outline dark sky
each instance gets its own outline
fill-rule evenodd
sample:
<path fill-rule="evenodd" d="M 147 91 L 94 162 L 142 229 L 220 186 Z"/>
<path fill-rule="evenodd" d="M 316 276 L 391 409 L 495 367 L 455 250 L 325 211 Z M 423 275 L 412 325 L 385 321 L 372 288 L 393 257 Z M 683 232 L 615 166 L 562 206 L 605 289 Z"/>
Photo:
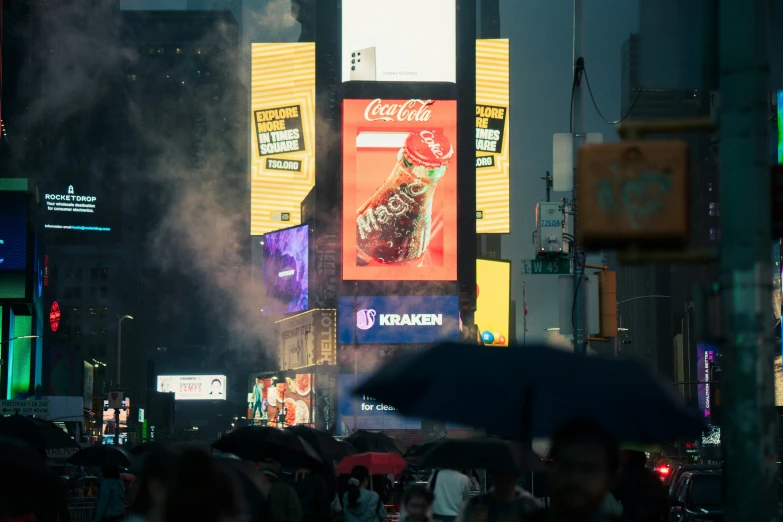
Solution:
<path fill-rule="evenodd" d="M 511 149 L 512 233 L 503 239 L 502 257 L 512 260 L 512 297 L 518 301 L 518 331 L 521 342 L 522 328 L 522 289 L 521 260 L 533 258 L 532 238 L 535 204 L 545 199 L 544 184 L 539 178 L 552 168 L 552 134 L 558 132 L 568 132 L 569 104 L 572 69 L 573 1 L 569 0 L 501 0 L 502 36 L 511 40 Z M 585 0 L 584 5 L 584 58 L 597 103 L 606 117 L 613 121 L 619 117 L 620 95 L 620 49 L 623 42 L 638 26 L 638 0 Z M 289 0 L 245 0 L 243 7 L 243 42 L 266 41 L 271 25 L 279 26 L 277 41 L 295 41 L 299 33 L 298 24 L 289 22 Z M 557 276 L 527 276 L 529 341 L 546 338 L 545 328 L 557 326 Z M 586 132 L 603 132 L 605 141 L 616 141 L 616 130 L 602 122 L 585 92 L 584 119 Z M 122 9 L 186 9 L 187 0 L 121 0 Z M 553 193 L 553 201 L 566 194 Z M 592 262 L 601 260 L 598 255 Z"/>

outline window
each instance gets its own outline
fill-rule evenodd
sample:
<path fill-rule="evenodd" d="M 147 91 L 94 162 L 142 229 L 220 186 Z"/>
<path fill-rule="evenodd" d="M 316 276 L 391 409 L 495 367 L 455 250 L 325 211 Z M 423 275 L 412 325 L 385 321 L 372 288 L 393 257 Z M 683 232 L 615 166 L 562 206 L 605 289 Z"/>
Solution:
<path fill-rule="evenodd" d="M 98 327 L 96 326 L 92 326 L 91 329 L 90 333 L 92 337 L 97 337 L 98 335 Z"/>
<path fill-rule="evenodd" d="M 102 307 L 100 310 L 100 317 L 102 318 L 106 318 L 108 315 L 108 308 L 106 307 Z"/>
<path fill-rule="evenodd" d="M 96 345 L 90 345 L 88 353 L 89 353 L 89 356 L 93 357 L 93 358 L 97 356 L 97 352 L 98 350 Z"/>
<path fill-rule="evenodd" d="M 100 329 L 100 336 L 105 339 L 107 333 L 107 329 L 106 326 L 102 326 Z"/>
<path fill-rule="evenodd" d="M 100 287 L 99 291 L 101 299 L 102 298 L 106 298 L 108 295 L 108 288 L 104 286 L 102 287 Z"/>
<path fill-rule="evenodd" d="M 106 353 L 106 349 L 105 345 L 99 345 L 98 348 L 98 356 L 101 357 L 105 357 Z"/>
<path fill-rule="evenodd" d="M 97 314 L 97 309 L 94 307 L 90 307 L 89 310 L 90 316 L 96 316 Z"/>
<path fill-rule="evenodd" d="M 709 230 L 709 238 L 710 242 L 720 241 L 721 239 L 721 229 L 718 227 L 711 227 Z"/>
<path fill-rule="evenodd" d="M 98 289 L 97 287 L 94 287 L 90 288 L 90 297 L 93 298 L 97 298 L 98 296 Z"/>
<path fill-rule="evenodd" d="M 81 307 L 73 307 L 71 311 L 72 312 L 72 316 L 74 319 L 78 319 L 81 318 Z"/>
<path fill-rule="evenodd" d="M 77 287 L 73 289 L 73 297 L 77 299 L 81 299 L 82 295 L 82 289 L 79 287 Z"/>
<path fill-rule="evenodd" d="M 109 274 L 108 268 L 104 268 L 106 267 L 102 268 L 101 269 L 101 279 L 106 280 L 108 279 L 108 272 Z"/>
<path fill-rule="evenodd" d="M 65 278 L 67 279 L 73 277 L 73 267 L 69 265 L 70 266 L 66 266 L 64 271 L 65 273 Z"/>
<path fill-rule="evenodd" d="M 716 217 L 720 215 L 719 212 L 718 202 L 710 202 L 709 205 L 709 216 Z"/>
<path fill-rule="evenodd" d="M 76 326 L 75 328 L 74 326 L 74 339 L 80 339 L 81 335 L 81 328 L 80 326 Z"/>
<path fill-rule="evenodd" d="M 80 280 L 82 277 L 82 267 L 76 267 L 74 271 L 74 278 Z"/>
<path fill-rule="evenodd" d="M 66 299 L 70 299 L 73 298 L 74 290 L 72 287 L 69 287 L 65 289 L 65 297 Z"/>
<path fill-rule="evenodd" d="M 710 182 L 708 184 L 708 191 L 711 192 L 713 191 L 713 184 L 714 183 Z"/>
<path fill-rule="evenodd" d="M 90 269 L 90 275 L 91 279 L 98 279 L 99 275 L 99 269 L 96 267 L 94 267 Z"/>

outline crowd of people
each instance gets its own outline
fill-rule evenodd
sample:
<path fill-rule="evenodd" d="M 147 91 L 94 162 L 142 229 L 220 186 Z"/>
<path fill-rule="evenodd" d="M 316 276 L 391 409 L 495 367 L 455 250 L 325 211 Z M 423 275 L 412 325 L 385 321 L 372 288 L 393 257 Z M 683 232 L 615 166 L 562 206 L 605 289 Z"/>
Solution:
<path fill-rule="evenodd" d="M 282 464 L 273 459 L 252 463 L 191 448 L 161 448 L 145 455 L 132 486 L 125 486 L 116 467 L 105 467 L 97 496 L 94 522 L 112 522 L 128 519 L 134 522 L 166 522 L 184 520 L 191 522 L 387 522 L 387 501 L 374 489 L 369 469 L 356 466 L 344 482 L 330 484 L 325 476 L 306 470 L 285 474 Z M 548 475 L 548 497 L 545 503 L 519 486 L 519 473 L 488 470 L 491 487 L 484 493 L 476 493 L 473 473 L 449 469 L 434 470 L 425 480 L 418 480 L 410 468 L 404 471 L 394 488 L 399 504 L 394 508 L 402 522 L 662 522 L 666 513 L 666 497 L 661 482 L 644 467 L 644 454 L 625 453 L 622 469 L 618 445 L 608 432 L 590 422 L 571 422 L 553 434 Z M 67 513 L 60 509 L 64 504 L 57 500 L 65 492 L 49 482 L 46 489 L 32 470 L 44 465 L 6 458 L 17 442 L 2 441 L 3 458 L 0 462 L 8 471 L 0 475 L 13 478 L 15 469 L 39 486 L 40 499 L 32 499 L 30 495 L 12 496 L 21 484 L 0 492 L 0 520 L 34 514 L 30 520 L 67 522 Z"/>

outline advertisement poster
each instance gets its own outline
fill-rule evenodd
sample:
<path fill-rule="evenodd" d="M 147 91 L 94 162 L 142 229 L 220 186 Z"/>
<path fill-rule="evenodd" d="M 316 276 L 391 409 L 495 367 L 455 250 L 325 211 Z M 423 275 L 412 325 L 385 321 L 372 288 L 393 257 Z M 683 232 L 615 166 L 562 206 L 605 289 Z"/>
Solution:
<path fill-rule="evenodd" d="M 477 233 L 510 233 L 510 162 L 509 133 L 509 42 L 506 38 L 495 40 L 477 40 L 476 45 L 476 187 Z"/>
<path fill-rule="evenodd" d="M 157 376 L 157 391 L 165 393 L 169 393 L 173 392 L 175 395 L 175 400 L 226 400 L 226 377 L 223 375 L 191 375 L 189 376 Z"/>
<path fill-rule="evenodd" d="M 456 82 L 456 0 L 394 0 L 342 0 L 342 81 L 417 82 Z"/>
<path fill-rule="evenodd" d="M 92 404 L 92 400 L 94 381 L 94 366 L 90 363 L 84 360 L 83 365 L 83 388 L 82 392 L 83 398 L 83 407 L 86 409 L 90 409 Z"/>
<path fill-rule="evenodd" d="M 116 205 L 102 195 L 111 191 L 105 188 L 100 190 L 94 187 L 71 185 L 55 185 L 47 188 L 48 192 L 42 194 L 41 200 L 43 211 L 44 228 L 48 230 L 97 233 L 108 233 L 113 231 L 113 226 L 116 219 Z"/>
<path fill-rule="evenodd" d="M 262 271 L 263 285 L 267 298 L 264 308 L 264 315 L 277 315 L 307 310 L 308 306 L 309 278 L 309 225 L 303 225 L 296 227 L 282 230 L 266 234 L 263 238 L 263 254 Z"/>
<path fill-rule="evenodd" d="M 314 185 L 315 161 L 315 43 L 253 43 L 251 53 L 251 142 L 250 146 L 251 182 L 251 235 L 259 235 L 301 223 L 301 204 Z"/>
<path fill-rule="evenodd" d="M 294 378 L 286 378 L 282 380 L 275 378 L 265 378 L 258 374 L 250 374 L 249 378 L 248 411 L 248 419 L 251 425 L 267 425 L 273 427 L 303 425 L 314 427 L 314 419 L 315 375 L 310 373 L 295 374 Z"/>
<path fill-rule="evenodd" d="M 27 192 L 7 191 L 0 191 L 0 271 L 25 270 L 27 262 L 27 223 L 28 219 L 27 200 L 28 196 Z"/>
<path fill-rule="evenodd" d="M 308 366 L 324 364 L 334 365 L 336 361 L 336 309 L 315 309 L 277 322 L 278 328 L 279 368 L 283 370 L 297 369 Z"/>
<path fill-rule="evenodd" d="M 371 100 L 344 100 L 343 113 L 343 280 L 457 280 L 457 200 L 456 101 L 375 99 Z"/>
<path fill-rule="evenodd" d="M 712 369 L 717 366 L 720 366 L 719 357 L 719 347 L 715 345 L 701 343 L 697 343 L 696 349 L 697 359 L 697 373 L 698 379 L 702 384 L 697 384 L 698 407 L 704 414 L 705 420 L 710 424 L 710 412 L 712 396 L 711 391 L 711 383 L 713 374 Z"/>
<path fill-rule="evenodd" d="M 433 343 L 439 341 L 459 339 L 459 298 L 455 296 L 393 296 L 376 297 L 360 296 L 358 297 L 340 297 L 338 312 L 338 339 L 340 343 L 375 344 Z"/>
<path fill-rule="evenodd" d="M 102 426 L 102 438 L 105 444 L 113 444 L 116 430 L 115 414 L 115 410 L 108 408 L 109 402 L 104 399 L 102 417 L 103 421 Z M 119 414 L 120 432 L 120 443 L 123 444 L 127 442 L 127 424 L 130 407 L 130 398 L 125 398 L 122 404 L 124 408 L 120 410 Z"/>
<path fill-rule="evenodd" d="M 341 435 L 349 435 L 356 430 L 392 430 L 407 429 L 416 430 L 421 429 L 421 420 L 405 417 L 399 414 L 396 409 L 388 405 L 384 404 L 369 396 L 354 397 L 355 379 L 354 374 L 338 374 L 338 430 Z M 360 374 L 356 376 L 360 386 L 370 375 L 368 374 Z"/>
<path fill-rule="evenodd" d="M 507 261 L 484 260 L 478 259 L 476 272 L 477 290 L 476 310 L 474 320 L 479 329 L 482 340 L 485 345 L 508 346 L 509 340 L 510 296 L 511 262 Z"/>

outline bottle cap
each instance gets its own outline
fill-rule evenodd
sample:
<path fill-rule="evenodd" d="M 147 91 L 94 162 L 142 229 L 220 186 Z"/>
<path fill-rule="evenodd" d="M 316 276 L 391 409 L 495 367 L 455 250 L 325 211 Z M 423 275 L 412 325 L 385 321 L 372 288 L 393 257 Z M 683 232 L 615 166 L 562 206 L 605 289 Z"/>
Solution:
<path fill-rule="evenodd" d="M 441 132 L 437 130 L 425 130 L 427 129 L 410 133 L 406 139 L 404 146 L 404 150 L 405 154 L 414 164 L 431 168 L 437 168 L 446 165 L 451 160 L 454 155 L 454 149 L 449 139 Z"/>

